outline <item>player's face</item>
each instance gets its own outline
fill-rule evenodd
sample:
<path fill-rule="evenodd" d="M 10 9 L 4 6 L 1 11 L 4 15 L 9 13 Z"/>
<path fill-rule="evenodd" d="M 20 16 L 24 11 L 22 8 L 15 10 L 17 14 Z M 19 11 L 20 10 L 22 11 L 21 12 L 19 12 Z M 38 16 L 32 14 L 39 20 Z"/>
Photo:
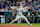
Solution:
<path fill-rule="evenodd" d="M 20 6 L 17 7 L 20 8 Z"/>

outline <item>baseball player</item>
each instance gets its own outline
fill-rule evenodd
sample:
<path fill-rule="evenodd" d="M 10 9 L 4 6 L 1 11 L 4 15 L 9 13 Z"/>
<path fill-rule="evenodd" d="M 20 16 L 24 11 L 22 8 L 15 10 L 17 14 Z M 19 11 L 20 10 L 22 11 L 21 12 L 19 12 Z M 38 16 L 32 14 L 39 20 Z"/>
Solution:
<path fill-rule="evenodd" d="M 16 19 L 15 18 L 12 22 L 8 23 L 11 24 L 21 18 L 23 18 L 28 24 L 29 25 L 33 25 L 31 24 L 30 23 L 27 18 L 23 15 L 22 14 L 22 10 L 26 8 L 20 8 L 20 6 L 18 6 L 17 10 L 16 8 L 17 12 Z"/>

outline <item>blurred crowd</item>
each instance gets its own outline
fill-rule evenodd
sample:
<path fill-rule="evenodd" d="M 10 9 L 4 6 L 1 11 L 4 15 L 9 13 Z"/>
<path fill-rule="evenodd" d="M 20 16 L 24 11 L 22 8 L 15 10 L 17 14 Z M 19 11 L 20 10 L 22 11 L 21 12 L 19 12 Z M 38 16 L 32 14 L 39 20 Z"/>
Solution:
<path fill-rule="evenodd" d="M 23 10 L 23 14 L 26 16 L 26 15 L 28 15 L 29 12 L 30 12 L 31 16 L 38 16 L 40 14 L 40 1 L 36 1 L 36 0 L 33 1 L 11 1 L 11 0 L 10 1 L 0 1 L 0 12 L 12 12 L 11 15 L 10 15 L 10 13 L 9 14 L 8 13 L 6 14 L 7 15 L 6 18 L 9 18 L 10 17 L 11 18 L 11 20 L 14 20 L 12 18 L 14 18 L 16 14 L 15 13 L 18 13 L 16 12 L 16 8 L 15 7 L 17 7 L 18 8 L 18 5 L 21 5 L 22 8 L 24 8 L 24 7 L 30 7 L 30 9 L 28 9 L 27 10 L 25 9 Z M 21 4 L 21 2 L 23 3 Z M 9 19 L 8 20 L 9 21 Z M 11 16 L 11 17 L 10 16 Z M 33 21 L 32 21 L 33 22 Z"/>
<path fill-rule="evenodd" d="M 23 12 L 26 12 L 28 15 L 28 12 L 32 12 L 30 13 L 34 16 L 38 16 L 38 12 L 40 12 L 40 2 L 36 1 L 32 1 L 34 2 L 30 1 L 30 2 L 25 1 L 16 1 L 17 2 L 13 1 L 14 2 L 8 1 L 0 1 L 0 12 L 14 12 L 16 10 L 15 7 L 18 7 L 18 5 L 21 5 L 21 2 L 22 2 L 22 4 L 21 8 L 22 6 L 22 8 L 26 7 L 30 7 L 30 9 L 26 10 L 24 8 Z M 13 11 L 12 9 L 13 7 L 14 9 Z M 12 8 L 11 8 L 11 7 L 12 7 Z"/>

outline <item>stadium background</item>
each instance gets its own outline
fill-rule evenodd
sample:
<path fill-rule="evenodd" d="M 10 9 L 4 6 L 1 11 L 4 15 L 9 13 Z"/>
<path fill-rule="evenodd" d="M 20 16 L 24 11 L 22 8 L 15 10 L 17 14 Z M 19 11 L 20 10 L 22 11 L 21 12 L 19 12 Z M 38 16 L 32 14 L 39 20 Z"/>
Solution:
<path fill-rule="evenodd" d="M 10 21 L 9 20 L 11 20 L 11 14 L 12 14 L 12 12 L 3 12 L 3 9 L 1 13 L 1 9 L 7 8 L 8 9 L 9 7 L 6 7 L 3 4 L 5 0 L 3 0 L 2 1 L 0 0 L 0 23 L 9 23 Z M 40 12 L 38 11 L 38 16 L 32 16 L 30 9 L 29 8 L 28 15 L 26 14 L 26 12 L 23 12 L 23 15 L 26 16 L 31 23 L 40 23 Z M 37 5 L 36 5 L 40 11 L 40 5 L 39 4 L 40 4 L 40 0 L 26 0 L 26 2 L 30 2 L 31 1 L 33 2 L 33 1 L 36 1 L 37 2 Z M 11 3 L 13 3 L 13 1 L 17 2 L 16 1 L 18 1 L 21 2 L 22 0 L 6 0 L 6 2 L 8 1 L 10 1 L 11 3 L 8 4 L 11 5 Z M 27 23 L 25 21 L 23 21 L 21 23 Z M 15 19 L 15 16 L 12 18 Z M 1 17 L 1 16 L 4 16 L 4 17 Z M 2 18 L 5 18 L 2 20 Z M 5 21 L 3 21 L 5 19 Z M 22 1 L 25 1 L 25 0 Z M 3 5 L 3 8 L 2 5 Z M 5 4 L 7 4 L 5 3 Z M 36 3 L 34 5 L 35 5 Z M 1 3 L 2 3 L 2 4 Z M 1 7 L 2 7 L 2 8 Z M 35 9 L 35 8 L 34 8 Z M 15 12 L 16 13 L 16 12 Z M 27 16 L 26 15 L 27 15 Z M 2 21 L 3 21 L 3 22 Z M 9 22 L 8 21 L 9 21 Z"/>

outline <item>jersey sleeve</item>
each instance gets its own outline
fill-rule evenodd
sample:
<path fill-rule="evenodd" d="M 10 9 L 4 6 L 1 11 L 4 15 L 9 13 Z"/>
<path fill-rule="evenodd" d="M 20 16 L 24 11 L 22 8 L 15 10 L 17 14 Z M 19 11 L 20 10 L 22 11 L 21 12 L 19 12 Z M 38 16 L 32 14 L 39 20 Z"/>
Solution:
<path fill-rule="evenodd" d="M 21 9 L 24 10 L 24 8 Z"/>

